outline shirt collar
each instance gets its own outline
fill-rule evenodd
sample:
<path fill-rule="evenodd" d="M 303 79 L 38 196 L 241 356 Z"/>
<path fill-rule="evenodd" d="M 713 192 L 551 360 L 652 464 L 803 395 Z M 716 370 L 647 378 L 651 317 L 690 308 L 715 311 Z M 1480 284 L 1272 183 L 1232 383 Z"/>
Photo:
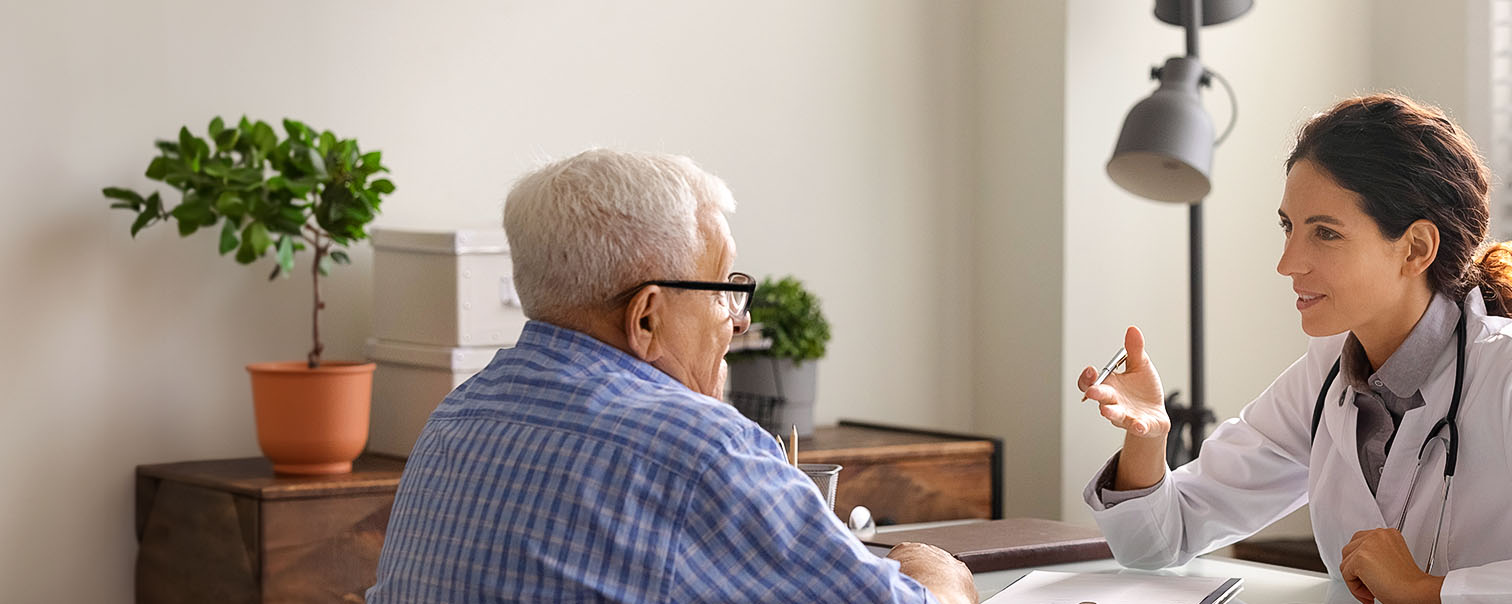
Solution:
<path fill-rule="evenodd" d="M 666 385 L 684 386 L 665 373 L 646 362 L 585 333 L 541 321 L 529 320 L 525 325 L 514 347 L 539 349 L 557 358 L 563 363 L 585 368 L 601 364 L 627 371 L 644 380 Z"/>
<path fill-rule="evenodd" d="M 1369 361 L 1361 344 L 1352 332 L 1347 338 L 1342 353 L 1341 369 L 1347 382 L 1358 389 L 1368 389 L 1379 392 L 1382 385 L 1398 398 L 1407 398 L 1418 392 L 1429 376 L 1439 355 L 1452 338 L 1461 312 L 1458 306 L 1448 297 L 1436 292 L 1427 309 L 1404 341 L 1379 369 L 1371 375 Z"/>

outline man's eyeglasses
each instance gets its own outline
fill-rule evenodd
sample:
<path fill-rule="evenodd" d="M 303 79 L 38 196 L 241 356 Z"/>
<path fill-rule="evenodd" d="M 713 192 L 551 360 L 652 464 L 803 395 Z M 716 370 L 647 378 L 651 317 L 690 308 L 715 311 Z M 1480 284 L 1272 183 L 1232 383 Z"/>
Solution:
<path fill-rule="evenodd" d="M 679 289 L 723 292 L 722 299 L 732 318 L 739 318 L 749 310 L 756 287 L 755 279 L 744 273 L 732 272 L 725 281 L 653 280 L 643 282 L 629 289 L 614 298 L 617 300 L 624 299 L 643 288 L 652 285 Z"/>

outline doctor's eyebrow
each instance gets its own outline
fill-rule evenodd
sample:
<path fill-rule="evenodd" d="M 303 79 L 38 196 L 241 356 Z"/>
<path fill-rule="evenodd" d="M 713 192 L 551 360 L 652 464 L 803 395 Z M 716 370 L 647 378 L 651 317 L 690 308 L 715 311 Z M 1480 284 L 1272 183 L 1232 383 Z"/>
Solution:
<path fill-rule="evenodd" d="M 1304 222 L 1304 224 L 1324 223 L 1339 226 L 1345 226 L 1343 222 L 1338 219 L 1328 215 L 1315 215 L 1307 218 Z M 1290 218 L 1284 211 L 1278 210 L 1278 214 L 1282 219 L 1290 220 Z"/>

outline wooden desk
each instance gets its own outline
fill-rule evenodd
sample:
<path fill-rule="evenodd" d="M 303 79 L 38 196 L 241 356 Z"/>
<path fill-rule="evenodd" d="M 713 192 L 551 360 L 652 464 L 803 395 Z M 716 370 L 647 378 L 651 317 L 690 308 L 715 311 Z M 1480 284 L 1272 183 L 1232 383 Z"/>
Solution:
<path fill-rule="evenodd" d="M 136 572 L 136 602 L 145 603 L 361 602 L 363 591 L 375 581 L 377 562 L 403 465 L 401 460 L 367 455 L 358 459 L 351 474 L 320 477 L 275 476 L 264 457 L 138 466 L 137 473 L 136 527 L 139 544 Z"/>
<path fill-rule="evenodd" d="M 830 463 L 842 465 L 836 496 L 836 512 L 844 519 L 855 505 L 867 505 L 880 525 L 977 518 L 994 519 L 1003 517 L 999 483 L 1001 472 L 1001 440 L 992 438 L 904 428 L 842 420 L 838 426 L 818 427 L 811 437 L 800 438 L 799 461 L 805 463 Z"/>

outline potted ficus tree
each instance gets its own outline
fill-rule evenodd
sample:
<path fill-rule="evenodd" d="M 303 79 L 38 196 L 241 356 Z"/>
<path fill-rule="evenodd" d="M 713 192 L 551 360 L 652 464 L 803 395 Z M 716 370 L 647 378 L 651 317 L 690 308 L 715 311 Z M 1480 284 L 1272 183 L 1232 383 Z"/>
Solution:
<path fill-rule="evenodd" d="M 817 384 L 817 361 L 824 356 L 831 336 L 829 323 L 823 314 L 819 299 L 792 275 L 779 279 L 765 278 L 756 289 L 749 312 L 753 327 L 748 340 L 759 344 L 734 347 L 728 356 L 730 401 L 746 415 L 769 430 L 784 434 L 795 425 L 800 436 L 812 435 Z"/>
<path fill-rule="evenodd" d="M 179 190 L 182 199 L 170 209 L 156 190 L 145 196 L 127 188 L 105 187 L 103 194 L 114 201 L 110 207 L 135 212 L 131 236 L 157 222 L 175 222 L 181 237 L 219 226 L 218 250 L 221 255 L 233 254 L 237 263 L 250 264 L 270 254 L 276 259 L 269 280 L 294 275 L 296 252 L 312 251 L 309 272 L 313 286 L 312 347 L 303 361 L 249 364 L 259 445 L 277 472 L 299 474 L 347 473 L 367 440 L 373 363 L 324 361 L 319 328 L 320 311 L 325 307 L 319 283 L 333 265 L 351 262 L 344 248 L 367 237 L 366 227 L 378 212 L 382 197 L 395 190 L 392 181 L 376 176 L 386 171 L 379 151 L 362 152 L 354 139 L 341 139 L 329 131 L 318 131 L 298 121 L 285 119 L 283 138 L 267 122 L 243 119 L 229 126 L 218 116 L 208 124 L 208 139 L 199 138 L 183 126 L 175 139 L 155 142 L 160 154 L 151 160 L 145 176 Z"/>

